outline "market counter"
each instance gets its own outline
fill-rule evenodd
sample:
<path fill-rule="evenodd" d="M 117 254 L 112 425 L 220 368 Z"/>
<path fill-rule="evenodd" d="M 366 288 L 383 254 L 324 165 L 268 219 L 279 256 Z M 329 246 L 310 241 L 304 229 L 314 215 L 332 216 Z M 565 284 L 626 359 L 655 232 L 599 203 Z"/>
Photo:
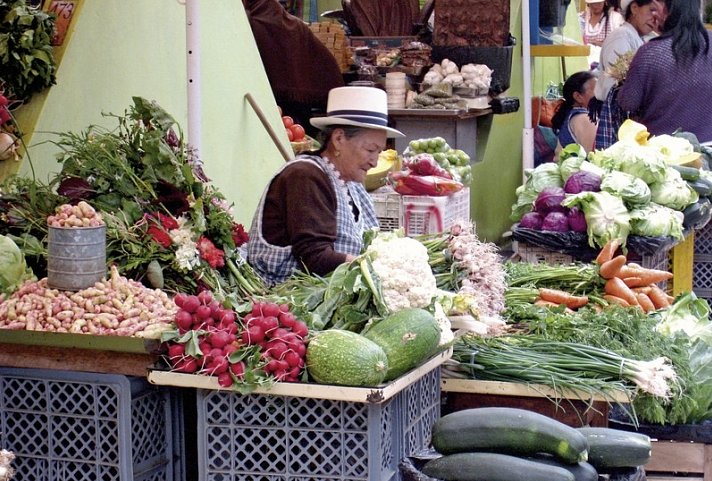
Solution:
<path fill-rule="evenodd" d="M 83 334 L 59 333 L 36 331 L 0 330 L 0 366 L 16 368 L 32 368 L 113 374 L 146 377 L 148 369 L 159 359 L 159 341 L 154 339 L 146 339 L 134 337 L 110 336 L 98 336 Z"/>
<path fill-rule="evenodd" d="M 482 407 L 504 407 L 519 408 L 540 413 L 572 426 L 577 427 L 585 425 L 604 427 L 608 426 L 609 403 L 626 403 L 630 401 L 627 395 L 622 392 L 611 393 L 609 397 L 593 396 L 587 393 L 568 391 L 562 396 L 547 386 L 528 385 L 516 383 L 442 378 L 441 389 L 443 397 L 443 415 L 459 410 Z"/>
<path fill-rule="evenodd" d="M 470 157 L 472 162 L 476 162 L 482 159 L 486 142 L 492 123 L 492 109 L 486 109 L 391 109 L 388 114 L 394 127 L 404 133 L 405 137 L 395 139 L 395 149 L 402 153 L 407 147 L 410 140 L 439 136 L 444 138 L 451 148 L 465 151 Z"/>

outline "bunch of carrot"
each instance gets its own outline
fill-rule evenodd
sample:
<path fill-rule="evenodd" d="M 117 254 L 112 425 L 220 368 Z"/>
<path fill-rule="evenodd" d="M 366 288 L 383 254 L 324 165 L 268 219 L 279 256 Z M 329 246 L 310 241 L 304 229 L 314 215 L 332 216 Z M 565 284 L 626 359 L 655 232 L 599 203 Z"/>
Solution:
<path fill-rule="evenodd" d="M 615 255 L 620 246 L 620 241 L 613 239 L 602 248 L 595 260 L 599 267 L 599 272 L 602 278 L 606 279 L 604 300 L 612 304 L 617 304 L 625 307 L 634 306 L 641 308 L 645 313 L 668 307 L 674 299 L 656 284 L 671 279 L 674 275 L 670 272 L 656 269 L 645 268 L 635 263 L 628 263 L 626 255 Z"/>
<path fill-rule="evenodd" d="M 566 306 L 566 310 L 575 310 L 588 304 L 589 300 L 587 296 L 577 296 L 563 290 L 547 288 L 539 288 L 537 298 L 534 303 L 536 306 L 555 307 L 562 305 Z"/>

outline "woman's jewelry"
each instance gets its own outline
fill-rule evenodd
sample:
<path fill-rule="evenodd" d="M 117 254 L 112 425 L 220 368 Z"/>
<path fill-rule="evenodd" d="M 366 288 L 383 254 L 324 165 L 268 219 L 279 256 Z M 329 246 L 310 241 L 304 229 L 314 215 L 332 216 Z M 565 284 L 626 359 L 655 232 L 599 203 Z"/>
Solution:
<path fill-rule="evenodd" d="M 336 151 L 335 153 L 335 157 L 337 157 L 337 158 L 341 155 L 340 151 Z"/>

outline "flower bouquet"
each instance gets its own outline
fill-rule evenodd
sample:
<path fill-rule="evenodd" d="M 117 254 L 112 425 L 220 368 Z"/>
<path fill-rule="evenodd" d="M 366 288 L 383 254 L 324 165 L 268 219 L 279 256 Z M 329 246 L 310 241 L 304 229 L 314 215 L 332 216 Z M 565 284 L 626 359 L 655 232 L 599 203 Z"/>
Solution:
<path fill-rule="evenodd" d="M 47 230 L 46 225 L 36 219 L 45 219 L 60 203 L 85 201 L 101 212 L 107 227 L 107 262 L 117 265 L 122 275 L 171 292 L 194 292 L 209 290 L 237 305 L 250 297 L 263 294 L 266 289 L 260 278 L 245 261 L 239 249 L 248 239 L 243 226 L 235 222 L 226 199 L 206 178 L 198 154 L 185 142 L 176 121 L 156 103 L 134 96 L 133 105 L 124 115 L 104 114 L 116 119 L 119 125 L 112 131 L 94 125 L 79 133 L 61 133 L 55 143 L 61 150 L 58 159 L 62 166 L 60 173 L 46 185 L 26 179 L 12 178 L 0 189 L 0 207 L 4 208 L 0 224 L 19 239 L 18 243 L 26 255 L 45 256 L 42 246 Z"/>

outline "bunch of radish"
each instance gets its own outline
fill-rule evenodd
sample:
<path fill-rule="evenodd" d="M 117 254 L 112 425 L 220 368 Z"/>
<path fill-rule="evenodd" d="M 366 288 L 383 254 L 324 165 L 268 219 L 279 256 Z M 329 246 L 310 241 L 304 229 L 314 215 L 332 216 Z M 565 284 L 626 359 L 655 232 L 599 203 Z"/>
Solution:
<path fill-rule="evenodd" d="M 84 201 L 80 201 L 77 205 L 65 204 L 58 206 L 55 210 L 55 214 L 47 217 L 47 222 L 50 227 L 70 228 L 93 227 L 98 227 L 104 225 L 102 217 L 91 205 Z"/>
<path fill-rule="evenodd" d="M 245 316 L 243 321 L 244 327 L 240 334 L 242 342 L 247 345 L 259 345 L 262 350 L 261 357 L 265 363 L 263 369 L 269 375 L 273 376 L 276 380 L 286 382 L 298 382 L 305 366 L 306 340 L 309 331 L 305 323 L 297 319 L 286 304 L 279 304 L 268 302 L 254 302 L 251 312 Z"/>
<path fill-rule="evenodd" d="M 231 362 L 231 355 L 240 349 L 237 339 L 238 328 L 236 312 L 226 308 L 208 291 L 202 291 L 197 295 L 177 294 L 173 299 L 179 309 L 175 315 L 175 323 L 180 335 L 193 331 L 197 339 L 197 350 L 191 350 L 186 342 L 168 342 L 168 358 L 175 371 L 186 373 L 197 373 L 210 376 L 217 376 L 219 385 L 230 388 L 234 381 L 233 376 L 237 379 L 241 379 L 245 371 L 245 363 L 241 360 Z"/>

